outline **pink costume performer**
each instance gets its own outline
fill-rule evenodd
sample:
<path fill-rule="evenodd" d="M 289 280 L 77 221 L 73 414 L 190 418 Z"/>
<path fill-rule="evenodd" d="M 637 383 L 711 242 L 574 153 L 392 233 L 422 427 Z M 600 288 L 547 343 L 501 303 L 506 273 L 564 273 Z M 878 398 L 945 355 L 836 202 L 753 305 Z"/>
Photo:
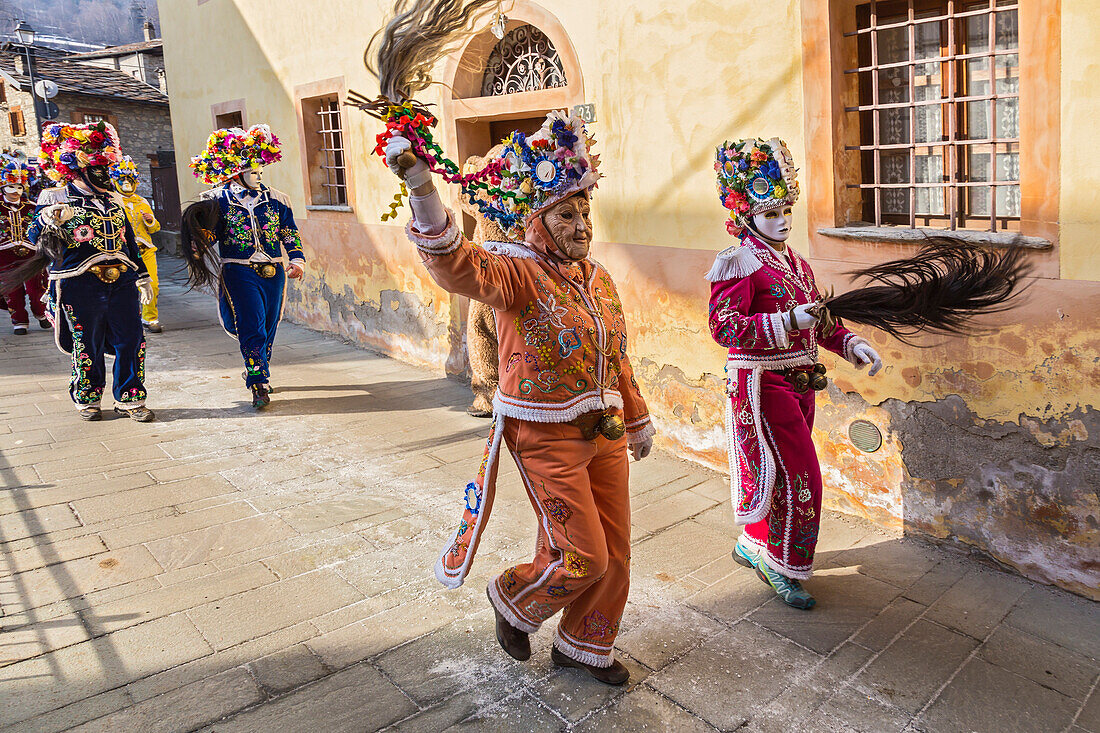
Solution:
<path fill-rule="evenodd" d="M 791 207 L 800 195 L 794 165 L 786 145 L 775 138 L 769 141 L 746 140 L 718 148 L 716 166 L 721 201 L 732 212 L 727 227 L 740 243 L 719 253 L 707 278 L 712 284 L 709 312 L 709 327 L 716 342 L 730 350 L 726 367 L 729 398 L 726 421 L 733 507 L 737 524 L 746 525 L 734 552 L 734 560 L 755 570 L 789 605 L 808 610 L 816 602 L 798 581 L 810 578 L 821 519 L 822 481 L 811 433 L 814 419 L 815 391 L 826 387 L 825 368 L 817 362 L 819 345 L 839 355 L 859 368 L 873 362 L 872 375 L 882 363 L 866 341 L 831 319 L 820 318 L 817 303 L 822 298 L 808 262 L 784 244 L 790 232 Z"/>

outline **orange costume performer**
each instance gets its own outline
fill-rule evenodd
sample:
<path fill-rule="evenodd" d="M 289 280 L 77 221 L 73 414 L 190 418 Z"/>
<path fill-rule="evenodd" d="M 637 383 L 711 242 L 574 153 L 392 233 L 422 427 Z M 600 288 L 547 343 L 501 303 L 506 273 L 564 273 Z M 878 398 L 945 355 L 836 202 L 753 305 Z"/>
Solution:
<path fill-rule="evenodd" d="M 653 427 L 629 363 L 624 313 L 610 273 L 587 256 L 592 231 L 588 222 L 589 196 L 599 177 L 582 121 L 564 113 L 551 113 L 535 136 L 514 133 L 504 141 L 503 151 L 490 161 L 489 190 L 473 202 L 512 238 L 526 243 L 490 242 L 481 247 L 465 239 L 434 191 L 429 166 L 421 159 L 404 173 L 414 215 L 407 231 L 435 281 L 444 289 L 491 305 L 496 311 L 501 377 L 493 403 L 495 418 L 477 480 L 467 485 L 463 518 L 436 565 L 436 577 L 449 589 L 463 584 L 492 508 L 501 441 L 513 455 L 539 523 L 536 555 L 530 562 L 507 569 L 489 585 L 488 593 L 498 616 L 498 637 L 508 653 L 524 660 L 530 653 L 525 636 L 564 609 L 554 642 L 556 663 L 584 667 L 604 682 L 622 683 L 627 671 L 613 659 L 613 646 L 628 593 L 630 521 L 627 452 L 643 458 L 652 446 Z M 394 131 L 386 140 L 386 158 L 396 171 L 398 156 L 415 147 Z M 522 638 L 518 649 L 501 638 L 501 618 Z"/>

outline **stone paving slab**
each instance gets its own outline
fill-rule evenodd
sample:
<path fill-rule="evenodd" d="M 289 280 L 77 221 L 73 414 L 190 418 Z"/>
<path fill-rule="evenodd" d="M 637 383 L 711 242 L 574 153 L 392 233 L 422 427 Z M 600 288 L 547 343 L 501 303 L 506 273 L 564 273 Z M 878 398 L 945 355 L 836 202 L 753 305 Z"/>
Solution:
<path fill-rule="evenodd" d="M 0 335 L 0 725 L 3 731 L 553 731 L 1059 731 L 1100 733 L 1100 614 L 1096 603 L 1021 579 L 966 555 L 834 514 L 824 515 L 813 589 L 820 605 L 809 614 L 784 607 L 765 584 L 728 557 L 735 537 L 726 478 L 661 452 L 632 468 L 632 588 L 616 649 L 633 678 L 624 688 L 609 688 L 549 663 L 550 631 L 533 636 L 533 658 L 522 664 L 504 655 L 495 643 L 483 586 L 506 565 L 528 558 L 536 523 L 511 461 L 502 461 L 494 516 L 466 585 L 452 592 L 440 588 L 430 569 L 459 516 L 461 489 L 474 474 L 490 423 L 464 415 L 469 393 L 464 385 L 285 323 L 274 354 L 275 402 L 261 415 L 249 408 L 236 345 L 215 325 L 213 302 L 167 275 L 162 286 L 164 333 L 149 336 L 148 387 L 159 421 L 145 426 L 109 415 L 99 424 L 80 423 L 65 393 L 69 365 L 44 334 Z"/>

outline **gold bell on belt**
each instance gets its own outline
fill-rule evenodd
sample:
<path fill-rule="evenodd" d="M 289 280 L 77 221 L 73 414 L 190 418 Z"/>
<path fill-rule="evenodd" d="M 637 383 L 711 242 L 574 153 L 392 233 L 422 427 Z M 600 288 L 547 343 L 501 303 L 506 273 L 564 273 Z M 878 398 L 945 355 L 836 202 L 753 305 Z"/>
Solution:
<path fill-rule="evenodd" d="M 98 265 L 90 268 L 91 272 L 99 279 L 103 282 L 109 284 L 117 281 L 128 268 L 124 265 Z"/>
<path fill-rule="evenodd" d="M 17 245 L 12 249 L 12 253 L 15 257 L 22 258 L 27 256 L 31 254 L 32 250 L 28 248 L 21 245 Z"/>
<path fill-rule="evenodd" d="M 259 263 L 252 265 L 253 269 L 263 278 L 271 278 L 275 276 L 277 272 L 277 269 L 275 265 L 270 263 Z"/>
<path fill-rule="evenodd" d="M 598 424 L 599 433 L 609 440 L 614 441 L 618 440 L 626 434 L 625 422 L 622 417 L 616 414 L 608 412 L 601 417 Z"/>

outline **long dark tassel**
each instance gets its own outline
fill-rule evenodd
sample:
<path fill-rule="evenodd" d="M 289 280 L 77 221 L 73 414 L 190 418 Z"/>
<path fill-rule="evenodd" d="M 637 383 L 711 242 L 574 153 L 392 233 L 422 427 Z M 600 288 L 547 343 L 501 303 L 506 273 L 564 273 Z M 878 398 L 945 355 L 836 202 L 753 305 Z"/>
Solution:
<path fill-rule="evenodd" d="M 67 245 L 66 240 L 55 230 L 47 227 L 42 229 L 36 241 L 38 249 L 34 256 L 0 271 L 0 293 L 6 293 L 16 289 L 26 282 L 40 275 L 48 267 L 51 262 L 60 261 Z"/>
<path fill-rule="evenodd" d="M 182 247 L 188 270 L 188 284 L 191 289 L 213 289 L 219 281 L 221 266 L 215 234 L 222 215 L 219 203 L 216 199 L 203 199 L 190 204 L 183 210 L 180 233 Z"/>
<path fill-rule="evenodd" d="M 951 335 L 976 335 L 986 331 L 971 322 L 975 315 L 1001 312 L 1012 308 L 1026 287 L 1023 281 L 1031 271 L 1024 249 L 1016 247 L 992 251 L 947 235 L 928 238 L 917 254 L 910 258 L 891 261 L 849 273 L 854 277 L 867 278 L 876 284 L 850 291 L 826 300 L 825 305 L 831 315 L 848 322 L 867 325 L 883 330 L 905 343 L 918 346 L 911 338 L 920 333 Z"/>
<path fill-rule="evenodd" d="M 498 5 L 499 0 L 395 0 L 392 19 L 374 34 L 364 54 L 364 61 L 369 71 L 378 77 L 381 96 L 397 105 L 411 99 L 415 93 L 424 89 L 431 84 L 431 69 L 453 44 L 469 32 L 472 19 L 485 8 Z"/>

